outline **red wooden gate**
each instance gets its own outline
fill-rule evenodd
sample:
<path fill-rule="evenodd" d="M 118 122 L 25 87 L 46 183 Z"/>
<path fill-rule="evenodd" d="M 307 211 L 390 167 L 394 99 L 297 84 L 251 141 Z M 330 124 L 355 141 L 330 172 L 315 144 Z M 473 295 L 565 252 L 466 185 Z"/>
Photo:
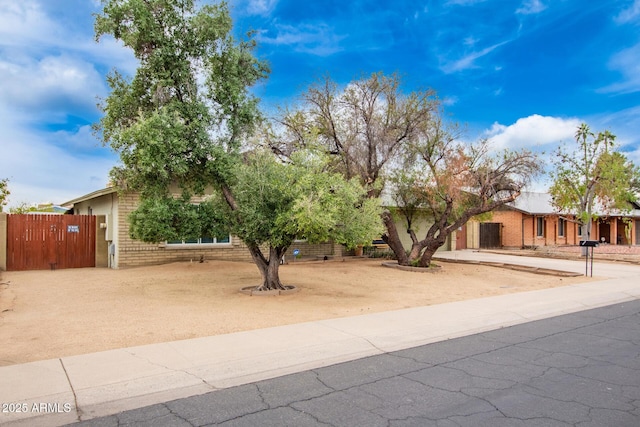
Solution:
<path fill-rule="evenodd" d="M 85 215 L 52 215 L 27 214 L 23 215 L 7 215 L 7 271 L 95 267 L 96 217 Z"/>
<path fill-rule="evenodd" d="M 466 231 L 467 225 L 465 224 L 460 227 L 459 228 L 456 233 L 456 250 L 460 250 L 467 249 L 467 235 Z"/>

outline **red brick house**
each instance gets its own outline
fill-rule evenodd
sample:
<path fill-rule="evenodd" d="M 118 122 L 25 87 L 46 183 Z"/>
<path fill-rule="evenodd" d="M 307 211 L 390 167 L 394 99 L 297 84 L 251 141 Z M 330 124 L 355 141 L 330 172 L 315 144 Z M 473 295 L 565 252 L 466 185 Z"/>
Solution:
<path fill-rule="evenodd" d="M 558 213 L 551 204 L 551 196 L 547 193 L 524 192 L 517 200 L 493 212 L 491 218 L 484 221 L 469 221 L 467 229 L 467 246 L 471 248 L 493 247 L 516 248 L 532 248 L 546 246 L 578 245 L 580 240 L 586 240 L 582 228 L 575 220 L 575 216 Z M 591 240 L 597 240 L 605 244 L 640 245 L 640 205 L 634 204 L 631 211 L 623 213 L 615 212 L 598 214 L 599 218 L 593 222 Z"/>

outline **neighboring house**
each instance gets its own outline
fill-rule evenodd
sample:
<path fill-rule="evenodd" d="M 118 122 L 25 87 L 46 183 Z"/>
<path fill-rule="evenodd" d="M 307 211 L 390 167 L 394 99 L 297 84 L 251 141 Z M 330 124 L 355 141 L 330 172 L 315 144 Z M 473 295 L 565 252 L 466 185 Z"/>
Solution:
<path fill-rule="evenodd" d="M 545 246 L 578 245 L 580 241 L 587 239 L 582 228 L 577 222 L 574 215 L 567 215 L 556 212 L 551 202 L 551 196 L 547 193 L 524 192 L 515 201 L 492 213 L 491 218 L 485 221 L 469 221 L 467 229 L 467 246 L 471 248 L 503 247 L 512 248 L 532 248 Z M 592 223 L 592 234 L 587 240 L 596 240 L 608 244 L 640 245 L 640 205 L 634 204 L 629 212 L 623 213 L 619 212 L 597 213 L 598 219 Z"/>
<path fill-rule="evenodd" d="M 44 203 L 36 205 L 32 210 L 26 213 L 45 213 L 62 214 L 66 214 L 69 210 L 61 206 L 55 205 L 51 203 Z"/>
<path fill-rule="evenodd" d="M 108 187 L 63 203 L 74 215 L 96 215 L 100 232 L 97 238 L 99 243 L 96 258 L 96 266 L 107 266 L 111 268 L 119 268 L 166 263 L 177 261 L 198 261 L 202 258 L 207 259 L 252 261 L 250 254 L 243 242 L 235 236 L 211 239 L 195 239 L 191 241 L 169 242 L 151 244 L 132 239 L 129 235 L 128 215 L 135 210 L 140 200 L 136 193 L 119 194 L 116 187 Z M 297 241 L 290 248 L 285 256 L 287 260 L 292 259 L 294 250 L 298 250 L 301 257 L 318 256 L 343 256 L 346 250 L 342 245 L 330 243 L 311 245 L 303 241 Z"/>

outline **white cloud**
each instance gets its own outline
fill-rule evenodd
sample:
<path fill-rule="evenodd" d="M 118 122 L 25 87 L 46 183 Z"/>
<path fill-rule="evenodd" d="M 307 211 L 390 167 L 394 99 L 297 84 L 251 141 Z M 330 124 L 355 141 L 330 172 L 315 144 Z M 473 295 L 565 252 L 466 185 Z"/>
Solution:
<path fill-rule="evenodd" d="M 447 96 L 442 99 L 442 104 L 446 106 L 452 106 L 458 103 L 459 99 L 457 96 Z"/>
<path fill-rule="evenodd" d="M 248 0 L 246 7 L 247 12 L 252 15 L 257 15 L 268 16 L 275 8 L 279 0 Z"/>
<path fill-rule="evenodd" d="M 508 43 L 511 40 L 507 40 L 493 45 L 479 51 L 472 52 L 461 58 L 457 60 L 453 61 L 446 61 L 440 68 L 444 73 L 449 74 L 456 72 L 461 71 L 468 69 L 477 67 L 475 63 L 476 60 L 492 52 L 496 49 Z"/>
<path fill-rule="evenodd" d="M 488 0 L 450 0 L 445 3 L 445 5 L 454 5 L 465 6 L 472 5 L 484 2 Z"/>
<path fill-rule="evenodd" d="M 63 146 L 70 150 L 78 152 L 85 152 L 100 149 L 102 146 L 101 142 L 97 140 L 90 125 L 85 125 L 71 131 L 63 130 L 58 131 L 51 134 L 51 138 L 55 141 L 57 146 Z"/>
<path fill-rule="evenodd" d="M 66 56 L 46 56 L 42 60 L 23 63 L 0 62 L 0 103 L 19 109 L 29 110 L 33 114 L 46 114 L 50 120 L 62 110 L 61 106 L 65 105 L 64 110 L 81 111 L 91 110 L 95 112 L 95 96 L 106 93 L 102 76 L 97 72 L 92 64 Z M 32 117 L 36 120 L 42 120 L 42 117 Z"/>
<path fill-rule="evenodd" d="M 627 8 L 623 10 L 615 17 L 614 16 L 614 21 L 619 24 L 623 24 L 630 23 L 636 21 L 640 18 L 640 0 L 634 0 L 633 4 Z"/>
<path fill-rule="evenodd" d="M 516 10 L 517 14 L 527 15 L 536 14 L 542 12 L 548 7 L 539 0 L 525 0 L 522 4 L 522 6 Z"/>
<path fill-rule="evenodd" d="M 69 132 L 65 135 L 59 134 L 34 133 L 32 129 L 23 126 L 23 118 L 4 108 L 0 108 L 0 127 L 3 131 L 0 141 L 2 152 L 0 159 L 0 173 L 3 178 L 9 178 L 9 188 L 11 192 L 9 206 L 15 206 L 23 202 L 30 203 L 49 202 L 60 203 L 104 187 L 108 178 L 108 172 L 116 164 L 116 157 L 107 148 L 88 150 L 93 144 L 87 134 L 87 129 L 81 127 L 77 133 Z M 84 147 L 68 146 L 61 147 L 57 144 L 65 145 L 65 140 L 74 140 Z"/>
<path fill-rule="evenodd" d="M 138 67 L 139 63 L 130 49 L 124 47 L 121 41 L 116 41 L 112 36 L 103 36 L 98 43 L 91 39 L 84 39 L 75 44 L 73 48 L 83 57 L 96 63 L 105 65 L 109 70 L 116 69 L 125 75 L 133 75 Z"/>
<path fill-rule="evenodd" d="M 18 1 L 4 1 L 0 2 L 0 45 L 4 46 L 21 45 L 26 42 L 43 44 L 47 45 L 51 44 L 52 40 L 59 37 L 60 29 L 45 14 L 38 3 L 28 0 Z"/>
<path fill-rule="evenodd" d="M 277 33 L 274 37 L 270 37 L 264 31 L 259 35 L 258 41 L 262 43 L 268 44 L 290 46 L 297 52 L 307 53 L 319 56 L 327 56 L 342 50 L 338 43 L 347 36 L 342 36 L 334 34 L 333 29 L 324 23 L 314 25 L 310 24 L 302 24 L 295 26 L 278 24 L 275 26 Z"/>
<path fill-rule="evenodd" d="M 623 80 L 605 87 L 599 90 L 600 92 L 611 93 L 630 93 L 640 91 L 640 43 L 618 52 L 612 56 L 608 64 L 611 69 L 619 71 L 623 75 Z"/>
<path fill-rule="evenodd" d="M 94 40 L 93 29 L 89 24 L 78 29 L 53 21 L 43 6 L 49 4 L 28 0 L 13 2 L 1 0 L 0 5 L 0 103 L 15 109 L 25 109 L 29 111 L 34 122 L 62 122 L 67 114 L 83 116 L 96 114 L 96 96 L 104 96 L 107 91 L 104 77 L 96 67 L 107 69 L 115 67 L 126 73 L 133 73 L 137 63 L 131 52 L 111 37 L 104 37 L 98 45 Z M 81 12 L 89 14 L 90 8 Z"/>
<path fill-rule="evenodd" d="M 485 131 L 485 135 L 496 149 L 502 149 L 506 148 L 513 149 L 528 148 L 532 149 L 573 139 L 576 130 L 581 121 L 573 117 L 569 119 L 545 116 L 535 114 L 528 117 L 518 119 L 514 124 L 507 126 L 498 123 L 494 123 L 491 128 Z"/>
<path fill-rule="evenodd" d="M 111 68 L 111 64 L 119 68 L 123 64 L 132 69 L 132 56 L 112 39 L 106 38 L 99 44 L 94 43 L 91 25 L 79 25 L 79 29 L 55 22 L 45 9 L 51 4 L 31 0 L 15 1 L 0 0 L 0 130 L 0 178 L 8 178 L 11 192 L 9 206 L 14 206 L 22 202 L 31 203 L 49 201 L 59 203 L 103 187 L 106 183 L 109 171 L 116 162 L 116 156 L 109 149 L 99 147 L 99 143 L 91 134 L 89 126 L 78 126 L 74 124 L 97 120 L 96 96 L 107 94 L 105 80 L 99 68 Z M 83 16 L 91 11 L 83 9 L 79 14 Z"/>
<path fill-rule="evenodd" d="M 469 36 L 463 39 L 463 44 L 467 46 L 474 46 L 478 41 L 477 39 L 472 36 Z"/>
<path fill-rule="evenodd" d="M 640 136 L 636 131 L 640 126 L 640 105 L 622 110 L 593 116 L 589 118 L 589 123 L 595 123 L 594 128 L 598 131 L 605 130 L 609 130 L 616 135 L 616 146 L 636 165 L 640 166 Z"/>
<path fill-rule="evenodd" d="M 86 58 L 104 64 L 129 72 L 134 70 L 137 63 L 130 50 L 124 48 L 121 42 L 117 42 L 110 36 L 103 36 L 98 44 L 94 41 L 93 26 L 84 26 L 80 32 L 77 28 L 68 28 L 52 20 L 38 2 L 31 0 L 25 0 L 13 2 L 1 0 L 0 5 L 0 53 L 3 57 L 11 58 L 13 63 L 18 63 L 35 58 L 41 59 L 46 56 L 55 56 L 64 51 L 65 56 Z M 87 15 L 91 10 L 86 10 Z"/>

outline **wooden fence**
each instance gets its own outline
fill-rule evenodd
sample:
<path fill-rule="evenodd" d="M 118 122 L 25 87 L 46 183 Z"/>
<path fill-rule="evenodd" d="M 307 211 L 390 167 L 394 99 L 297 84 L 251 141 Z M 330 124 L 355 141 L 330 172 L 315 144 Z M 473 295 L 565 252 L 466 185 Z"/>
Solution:
<path fill-rule="evenodd" d="M 85 215 L 50 215 L 27 214 L 23 215 L 7 215 L 7 271 L 95 267 L 96 233 L 96 217 Z"/>

